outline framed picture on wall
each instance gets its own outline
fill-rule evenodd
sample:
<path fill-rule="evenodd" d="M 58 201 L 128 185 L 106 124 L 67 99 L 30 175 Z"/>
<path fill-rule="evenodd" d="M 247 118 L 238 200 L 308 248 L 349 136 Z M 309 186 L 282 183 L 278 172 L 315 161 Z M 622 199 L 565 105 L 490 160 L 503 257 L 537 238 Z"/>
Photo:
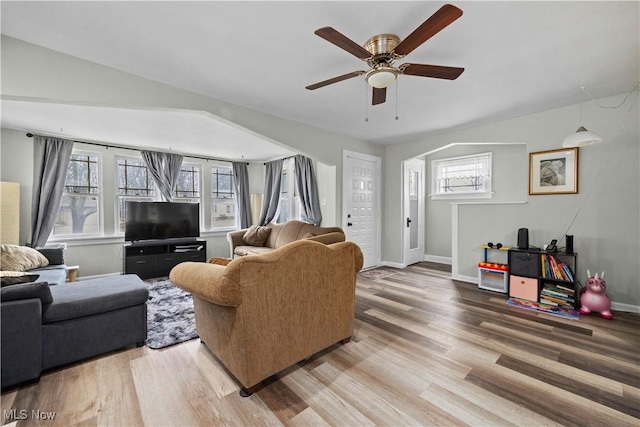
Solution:
<path fill-rule="evenodd" d="M 578 148 L 568 148 L 562 149 L 529 153 L 529 195 L 535 195 L 564 194 L 574 194 L 578 193 L 578 156 L 579 152 Z"/>

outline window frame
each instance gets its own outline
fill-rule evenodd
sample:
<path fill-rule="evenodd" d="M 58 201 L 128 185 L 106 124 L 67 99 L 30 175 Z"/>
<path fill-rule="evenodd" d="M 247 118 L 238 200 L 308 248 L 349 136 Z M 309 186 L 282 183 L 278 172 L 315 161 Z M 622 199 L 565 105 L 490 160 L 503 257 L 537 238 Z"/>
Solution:
<path fill-rule="evenodd" d="M 283 185 L 281 184 L 278 209 L 272 222 L 275 223 L 280 220 L 283 223 L 290 220 L 299 220 L 307 222 L 307 218 L 304 218 L 302 206 L 296 182 L 295 169 L 295 158 L 292 157 L 283 161 L 282 178 L 281 183 L 287 182 L 286 200 L 288 216 L 281 218 L 283 203 Z M 294 197 L 289 197 L 292 193 Z"/>
<path fill-rule="evenodd" d="M 237 196 L 235 192 L 235 186 L 232 165 L 221 165 L 212 165 L 211 169 L 210 178 L 211 187 L 209 195 L 210 197 L 210 204 L 209 206 L 210 212 L 209 231 L 214 232 L 219 232 L 236 230 L 240 228 L 238 211 Z M 229 225 L 216 227 L 214 224 L 217 205 L 215 201 L 221 199 L 233 199 L 234 201 L 233 213 L 234 217 L 234 221 L 233 225 Z M 228 170 L 229 174 L 221 174 L 224 175 L 228 175 L 230 179 L 230 183 L 231 187 L 229 192 L 220 192 L 218 184 L 220 175 L 219 170 Z M 231 197 L 219 197 L 221 193 L 227 194 Z M 218 176 L 218 177 L 215 187 L 214 184 L 214 175 Z M 225 214 L 228 212 L 228 205 L 226 205 Z"/>
<path fill-rule="evenodd" d="M 142 157 L 122 155 L 115 155 L 115 193 L 114 236 L 124 236 L 124 226 L 126 219 L 124 215 L 124 204 L 128 201 L 156 201 L 159 194 L 157 187 L 154 182 Z M 129 161 L 137 161 L 142 163 L 147 171 L 146 182 L 147 180 L 147 188 L 142 190 L 153 193 L 144 195 L 136 194 L 120 194 L 121 189 L 120 184 L 120 160 Z M 122 207 L 123 217 L 120 216 Z M 126 164 L 125 166 L 125 179 L 126 177 Z M 128 191 L 125 186 L 125 191 Z"/>
<path fill-rule="evenodd" d="M 484 152 L 481 153 L 459 156 L 431 160 L 431 191 L 430 198 L 434 200 L 459 199 L 484 199 L 493 197 L 492 183 L 493 171 L 493 152 Z M 486 164 L 487 170 L 485 175 L 475 175 L 475 178 L 482 177 L 483 179 L 482 189 L 475 191 L 464 191 L 441 192 L 437 183 L 444 177 L 439 173 L 441 169 L 440 165 L 448 163 L 451 168 L 454 164 L 466 160 L 476 159 L 476 167 L 482 162 Z"/>
<path fill-rule="evenodd" d="M 73 149 L 68 167 L 71 167 L 73 161 L 73 156 L 85 156 L 88 158 L 95 157 L 95 162 L 88 161 L 88 184 L 89 192 L 85 193 L 67 191 L 67 188 L 73 186 L 67 184 L 67 177 L 65 177 L 65 184 L 60 206 L 56 215 L 59 218 L 63 200 L 65 196 L 72 195 L 77 195 L 96 198 L 97 231 L 93 232 L 73 233 L 65 233 L 55 234 L 56 225 L 55 223 L 48 240 L 52 242 L 63 240 L 79 239 L 100 237 L 104 236 L 104 197 L 103 172 L 103 165 L 102 156 L 100 152 L 82 149 Z M 95 193 L 91 193 L 91 179 L 90 164 L 94 162 L 97 169 L 96 175 L 97 183 Z"/>

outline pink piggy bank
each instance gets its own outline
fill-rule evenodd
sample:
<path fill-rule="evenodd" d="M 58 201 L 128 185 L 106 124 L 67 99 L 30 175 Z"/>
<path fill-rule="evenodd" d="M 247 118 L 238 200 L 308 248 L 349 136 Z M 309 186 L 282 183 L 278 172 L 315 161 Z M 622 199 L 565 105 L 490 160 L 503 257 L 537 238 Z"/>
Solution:
<path fill-rule="evenodd" d="M 597 273 L 593 277 L 587 269 L 588 278 L 584 288 L 581 290 L 580 302 L 581 306 L 580 311 L 581 314 L 589 314 L 592 312 L 598 312 L 603 318 L 611 320 L 613 316 L 610 310 L 610 301 L 606 293 L 606 283 L 604 280 L 604 271 L 599 278 Z"/>

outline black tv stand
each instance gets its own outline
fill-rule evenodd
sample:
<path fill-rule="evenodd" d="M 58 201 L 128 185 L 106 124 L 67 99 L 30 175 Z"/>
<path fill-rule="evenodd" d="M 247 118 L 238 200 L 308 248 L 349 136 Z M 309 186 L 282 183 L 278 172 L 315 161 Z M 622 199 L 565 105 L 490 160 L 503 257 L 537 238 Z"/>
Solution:
<path fill-rule="evenodd" d="M 136 274 L 143 279 L 168 276 L 172 268 L 179 263 L 187 261 L 206 262 L 206 241 L 194 239 L 172 239 L 170 240 L 144 241 L 133 242 L 124 245 L 124 252 L 123 261 L 125 274 Z"/>

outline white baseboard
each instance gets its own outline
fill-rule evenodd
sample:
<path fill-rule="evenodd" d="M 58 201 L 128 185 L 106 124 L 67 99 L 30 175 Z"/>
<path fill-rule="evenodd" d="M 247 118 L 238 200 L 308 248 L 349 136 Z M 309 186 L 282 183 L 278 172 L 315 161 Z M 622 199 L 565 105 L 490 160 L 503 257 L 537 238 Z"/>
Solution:
<path fill-rule="evenodd" d="M 424 261 L 432 262 L 437 263 L 449 265 L 452 265 L 452 258 L 450 257 L 445 257 L 433 255 L 424 254 L 424 258 L 423 256 Z"/>
<path fill-rule="evenodd" d="M 628 312 L 636 313 L 640 313 L 640 306 L 636 306 L 628 304 L 623 303 L 611 302 L 611 308 L 614 310 Z"/>
<path fill-rule="evenodd" d="M 461 275 L 457 275 L 454 277 L 453 275 L 452 278 L 454 280 L 461 281 L 476 284 L 477 286 L 478 282 L 478 277 L 467 276 Z"/>
<path fill-rule="evenodd" d="M 118 276 L 124 274 L 121 272 L 114 272 L 116 273 L 111 273 L 96 275 L 78 277 L 77 281 L 89 280 L 92 279 L 108 277 L 114 276 Z"/>
<path fill-rule="evenodd" d="M 380 265 L 378 266 L 386 266 L 399 269 L 402 269 L 408 267 L 403 263 L 399 263 L 387 261 L 381 261 Z"/>

